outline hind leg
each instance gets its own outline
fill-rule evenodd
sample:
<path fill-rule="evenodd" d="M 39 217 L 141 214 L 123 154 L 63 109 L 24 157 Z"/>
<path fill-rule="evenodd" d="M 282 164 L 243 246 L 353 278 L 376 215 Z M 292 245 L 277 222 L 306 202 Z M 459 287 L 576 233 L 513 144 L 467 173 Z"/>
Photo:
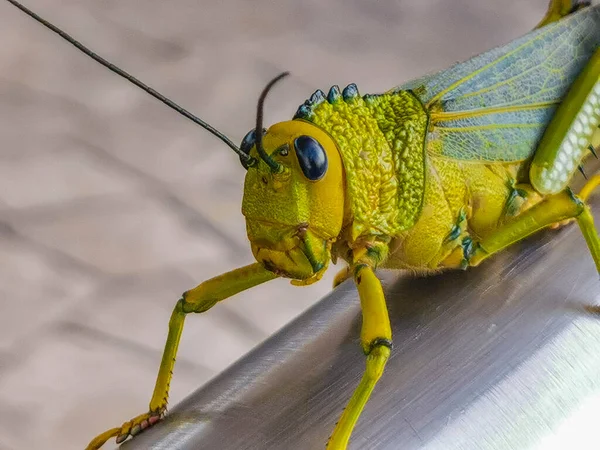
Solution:
<path fill-rule="evenodd" d="M 588 1 L 555 0 L 551 0 L 549 3 L 548 9 L 545 16 L 535 28 L 539 28 L 559 20 L 563 17 L 575 11 L 584 7 L 589 6 L 590 2 Z"/>
<path fill-rule="evenodd" d="M 547 127 L 534 155 L 530 170 L 530 181 L 534 188 L 542 194 L 555 194 L 565 189 L 583 159 L 589 155 L 590 148 L 597 136 L 597 129 L 600 124 L 600 49 L 598 49 L 570 88 Z"/>

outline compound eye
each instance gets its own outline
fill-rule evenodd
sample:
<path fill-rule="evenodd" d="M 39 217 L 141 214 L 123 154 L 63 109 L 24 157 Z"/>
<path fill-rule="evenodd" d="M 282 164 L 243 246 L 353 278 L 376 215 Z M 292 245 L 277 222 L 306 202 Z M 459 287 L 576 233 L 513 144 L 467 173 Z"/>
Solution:
<path fill-rule="evenodd" d="M 240 147 L 241 151 L 249 155 L 250 151 L 255 144 L 256 140 L 256 131 L 257 130 L 253 129 L 247 133 L 242 140 Z M 248 169 L 248 165 L 245 161 L 240 158 L 240 160 L 244 168 Z M 262 131 L 264 136 L 267 130 L 263 129 Z"/>
<path fill-rule="evenodd" d="M 294 145 L 301 169 L 308 180 L 315 181 L 321 179 L 326 173 L 328 165 L 327 156 L 325 151 L 319 142 L 310 136 L 303 135 L 298 137 L 294 141 Z"/>

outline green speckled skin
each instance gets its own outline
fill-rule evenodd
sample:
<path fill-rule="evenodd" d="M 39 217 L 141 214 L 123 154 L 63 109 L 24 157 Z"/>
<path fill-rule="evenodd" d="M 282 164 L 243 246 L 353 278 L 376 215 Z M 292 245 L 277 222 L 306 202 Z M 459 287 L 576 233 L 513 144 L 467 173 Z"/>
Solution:
<path fill-rule="evenodd" d="M 331 103 L 322 102 L 313 111 L 312 122 L 330 134 L 336 142 L 344 163 L 348 197 L 353 218 L 352 233 L 353 240 L 364 235 L 394 235 L 413 226 L 417 220 L 421 210 L 425 183 L 425 154 L 424 147 L 427 116 L 420 102 L 410 92 L 401 92 L 394 94 L 386 94 L 379 96 L 352 97 L 347 100 L 339 99 Z"/>
<path fill-rule="evenodd" d="M 367 245 L 386 246 L 383 267 L 408 269 L 423 272 L 462 267 L 467 263 L 470 243 L 481 241 L 520 213 L 544 198 L 530 185 L 529 168 L 539 142 L 557 107 L 600 44 L 600 6 L 591 7 L 528 34 L 502 47 L 492 50 L 442 72 L 410 82 L 385 94 L 360 96 L 355 85 L 348 86 L 341 94 L 335 85 L 326 96 L 319 90 L 299 109 L 295 118 L 312 122 L 328 133 L 336 143 L 343 159 L 346 181 L 346 219 L 339 241 L 334 246 L 333 257 L 343 257 L 352 249 Z"/>

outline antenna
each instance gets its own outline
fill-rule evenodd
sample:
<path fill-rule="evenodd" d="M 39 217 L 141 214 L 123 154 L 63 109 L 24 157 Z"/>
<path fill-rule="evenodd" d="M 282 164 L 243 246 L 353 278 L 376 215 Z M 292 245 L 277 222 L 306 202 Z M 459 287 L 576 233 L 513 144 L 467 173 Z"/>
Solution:
<path fill-rule="evenodd" d="M 108 61 L 89 49 L 64 31 L 44 19 L 15 0 L 6 0 L 10 3 L 55 33 L 74 46 L 79 50 L 97 62 L 141 89 L 177 112 L 211 133 L 222 141 L 238 154 L 243 161 L 248 164 L 252 163 L 253 158 L 242 151 L 226 136 L 204 121 L 188 111 L 131 75 Z"/>
<path fill-rule="evenodd" d="M 260 157 L 270 168 L 273 173 L 280 173 L 283 169 L 282 165 L 270 157 L 265 151 L 262 145 L 263 114 L 264 104 L 267 95 L 273 86 L 280 80 L 289 75 L 289 72 L 283 72 L 270 81 L 263 90 L 259 98 L 257 106 L 256 127 L 256 133 L 255 131 L 256 141 L 255 145 Z"/>

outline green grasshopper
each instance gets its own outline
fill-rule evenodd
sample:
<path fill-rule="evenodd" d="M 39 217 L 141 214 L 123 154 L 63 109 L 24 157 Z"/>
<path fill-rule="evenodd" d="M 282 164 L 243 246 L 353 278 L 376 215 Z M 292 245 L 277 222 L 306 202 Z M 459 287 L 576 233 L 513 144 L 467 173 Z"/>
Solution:
<path fill-rule="evenodd" d="M 600 272 L 600 243 L 586 199 L 600 181 L 600 175 L 594 176 L 577 196 L 567 187 L 576 170 L 600 140 L 600 7 L 563 0 L 552 0 L 547 13 L 535 30 L 517 40 L 432 75 L 418 79 L 382 94 L 361 96 L 353 83 L 342 90 L 334 85 L 327 94 L 317 91 L 299 108 L 293 120 L 275 124 L 267 130 L 262 128 L 263 105 L 270 88 L 287 74 L 281 74 L 268 84 L 259 98 L 256 127 L 247 134 L 239 147 L 211 126 L 100 57 L 14 0 L 7 0 L 89 55 L 220 138 L 237 153 L 247 171 L 242 208 L 252 251 L 257 262 L 210 279 L 182 295 L 171 316 L 168 335 L 149 411 L 97 436 L 87 449 L 98 449 L 113 436 L 118 443 L 156 423 L 166 411 L 171 375 L 186 314 L 204 312 L 219 302 L 242 291 L 278 277 L 288 277 L 294 285 L 306 285 L 320 280 L 330 261 L 345 260 L 348 265 L 336 276 L 335 284 L 352 277 L 358 290 L 363 313 L 361 344 L 366 357 L 366 370 L 327 443 L 328 449 L 345 449 L 357 420 L 383 371 L 392 349 L 391 330 L 383 290 L 374 272 L 378 268 L 405 269 L 425 273 L 476 266 L 497 252 L 539 230 L 570 220 L 577 221 Z"/>

